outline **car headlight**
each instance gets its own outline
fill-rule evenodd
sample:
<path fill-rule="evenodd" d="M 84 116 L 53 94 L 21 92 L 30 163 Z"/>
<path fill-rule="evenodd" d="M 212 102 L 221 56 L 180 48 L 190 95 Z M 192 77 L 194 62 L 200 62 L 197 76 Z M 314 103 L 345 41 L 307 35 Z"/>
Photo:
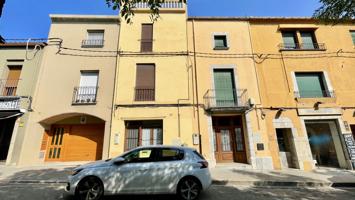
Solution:
<path fill-rule="evenodd" d="M 74 169 L 76 170 L 72 170 L 70 174 L 70 175 L 74 176 L 81 172 L 83 169 Z"/>

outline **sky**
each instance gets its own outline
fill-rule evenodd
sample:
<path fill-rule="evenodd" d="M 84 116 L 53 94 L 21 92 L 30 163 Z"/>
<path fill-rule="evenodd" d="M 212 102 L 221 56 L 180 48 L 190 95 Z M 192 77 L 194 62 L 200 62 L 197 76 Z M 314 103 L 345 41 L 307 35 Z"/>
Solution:
<path fill-rule="evenodd" d="M 114 11 L 106 5 L 105 0 L 23 0 L 19 1 L 13 0 L 7 0 L 4 7 L 3 14 L 0 19 L 0 34 L 6 39 L 44 38 L 46 38 L 48 34 L 50 23 L 49 14 L 83 14 L 116 15 L 118 11 Z M 189 16 L 311 16 L 316 8 L 320 7 L 319 0 L 189 0 L 188 9 Z"/>

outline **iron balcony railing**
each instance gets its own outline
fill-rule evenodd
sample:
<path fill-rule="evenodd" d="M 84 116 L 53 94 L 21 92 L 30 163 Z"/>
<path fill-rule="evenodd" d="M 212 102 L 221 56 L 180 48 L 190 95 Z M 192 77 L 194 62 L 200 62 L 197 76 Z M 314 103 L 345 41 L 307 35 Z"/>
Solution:
<path fill-rule="evenodd" d="M 334 91 L 326 90 L 319 90 L 317 91 L 295 91 L 294 93 L 295 97 L 300 98 L 335 98 L 335 93 Z"/>
<path fill-rule="evenodd" d="M 18 88 L 18 84 L 20 80 L 21 79 L 0 79 L 0 96 L 16 96 L 17 88 Z"/>
<path fill-rule="evenodd" d="M 136 88 L 135 91 L 135 101 L 155 101 L 155 89 L 148 89 Z"/>
<path fill-rule="evenodd" d="M 180 9 L 184 8 L 184 7 L 183 3 L 175 1 L 166 1 L 166 2 L 161 4 L 161 8 L 166 9 L 176 9 L 176 8 Z M 141 3 L 135 3 L 135 8 L 143 9 L 145 8 L 149 8 L 149 7 L 148 3 L 139 2 Z"/>
<path fill-rule="evenodd" d="M 97 97 L 98 87 L 75 87 L 74 89 L 73 100 L 73 104 L 95 104 L 97 101 Z"/>
<path fill-rule="evenodd" d="M 281 51 L 294 50 L 326 50 L 326 48 L 324 43 L 281 43 L 280 45 L 279 43 L 279 48 Z"/>
<path fill-rule="evenodd" d="M 104 40 L 83 40 L 82 43 L 82 47 L 85 48 L 102 48 L 104 45 Z"/>
<path fill-rule="evenodd" d="M 247 108 L 250 106 L 247 91 L 246 89 L 209 89 L 204 96 L 205 109 L 208 110 L 215 108 L 217 109 L 226 108 Z"/>

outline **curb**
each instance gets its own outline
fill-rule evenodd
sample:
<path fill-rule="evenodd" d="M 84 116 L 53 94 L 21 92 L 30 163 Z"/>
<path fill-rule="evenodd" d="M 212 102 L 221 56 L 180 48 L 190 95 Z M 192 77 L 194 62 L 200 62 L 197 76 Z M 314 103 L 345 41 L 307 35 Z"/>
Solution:
<path fill-rule="evenodd" d="M 238 181 L 218 180 L 213 180 L 212 183 L 214 185 L 219 185 L 221 186 L 229 184 L 240 186 L 247 186 L 268 187 L 322 187 L 343 188 L 355 188 L 355 182 L 335 182 L 337 183 L 329 182 L 304 182 L 298 181 L 300 182 L 294 181 L 295 182 L 289 181 Z"/>
<path fill-rule="evenodd" d="M 0 180 L 0 184 L 60 184 L 67 183 L 67 181 L 61 180 Z"/>

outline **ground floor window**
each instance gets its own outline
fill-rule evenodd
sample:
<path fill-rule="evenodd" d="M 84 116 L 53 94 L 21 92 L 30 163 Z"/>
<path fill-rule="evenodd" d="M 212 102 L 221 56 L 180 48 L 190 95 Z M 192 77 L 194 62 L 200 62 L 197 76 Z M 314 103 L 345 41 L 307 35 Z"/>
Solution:
<path fill-rule="evenodd" d="M 161 120 L 148 120 L 146 121 L 127 121 L 125 122 L 126 126 L 125 149 L 125 150 L 129 150 L 135 148 L 139 146 L 162 145 L 163 143 L 163 121 Z"/>

